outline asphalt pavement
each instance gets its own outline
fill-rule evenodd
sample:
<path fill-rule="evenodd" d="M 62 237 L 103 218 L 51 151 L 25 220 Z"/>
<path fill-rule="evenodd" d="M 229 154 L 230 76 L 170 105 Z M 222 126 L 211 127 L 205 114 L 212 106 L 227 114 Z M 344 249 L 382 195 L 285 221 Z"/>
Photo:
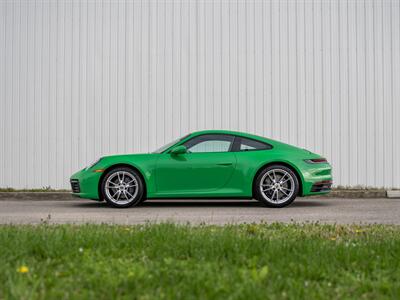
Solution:
<path fill-rule="evenodd" d="M 46 222 L 51 224 L 70 223 L 78 224 L 91 223 L 133 224 L 168 222 L 197 224 L 201 223 L 212 224 L 222 224 L 264 222 L 313 222 L 345 224 L 369 224 L 373 223 L 388 224 L 400 224 L 400 199 L 354 199 L 332 198 L 299 198 L 289 206 L 284 208 L 267 208 L 252 200 L 151 200 L 144 202 L 141 206 L 124 209 L 109 208 L 106 204 L 90 200 L 80 199 L 50 200 L 34 200 L 4 199 L 0 201 L 0 224 L 38 224 Z"/>

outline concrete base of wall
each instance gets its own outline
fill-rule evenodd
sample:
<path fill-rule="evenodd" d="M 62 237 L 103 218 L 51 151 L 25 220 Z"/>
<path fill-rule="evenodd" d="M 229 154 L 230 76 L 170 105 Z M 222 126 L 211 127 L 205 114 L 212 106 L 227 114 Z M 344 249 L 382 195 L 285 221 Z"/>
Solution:
<path fill-rule="evenodd" d="M 387 197 L 390 198 L 400 198 L 400 190 L 388 190 L 387 193 Z"/>
<path fill-rule="evenodd" d="M 400 190 L 395 190 L 387 191 L 383 189 L 333 189 L 329 194 L 314 196 L 317 197 L 342 198 L 387 198 L 400 198 Z M 68 192 L 64 191 L 34 192 L 15 191 L 11 192 L 0 192 L 0 200 L 13 200 L 17 199 L 24 200 L 64 200 L 73 199 L 72 195 Z"/>

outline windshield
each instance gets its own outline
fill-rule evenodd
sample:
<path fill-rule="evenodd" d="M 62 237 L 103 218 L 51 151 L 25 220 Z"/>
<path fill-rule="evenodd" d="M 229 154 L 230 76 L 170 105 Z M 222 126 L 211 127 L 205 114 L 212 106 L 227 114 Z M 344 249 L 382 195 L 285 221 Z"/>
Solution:
<path fill-rule="evenodd" d="M 168 143 L 165 145 L 152 152 L 153 153 L 161 153 L 163 152 L 175 144 L 183 140 L 184 139 L 185 139 L 191 134 L 188 134 L 184 136 L 169 143 Z"/>

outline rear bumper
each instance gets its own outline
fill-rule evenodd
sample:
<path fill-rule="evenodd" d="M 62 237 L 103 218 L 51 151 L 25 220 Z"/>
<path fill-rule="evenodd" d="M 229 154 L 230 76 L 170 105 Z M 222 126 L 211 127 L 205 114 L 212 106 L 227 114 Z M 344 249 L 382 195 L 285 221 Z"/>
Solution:
<path fill-rule="evenodd" d="M 302 171 L 303 181 L 302 192 L 302 196 L 307 196 L 330 193 L 332 185 L 332 173 L 331 175 L 332 167 L 327 163 L 323 164 L 315 164 L 317 165 L 307 164 L 303 165 Z"/>
<path fill-rule="evenodd" d="M 326 181 L 322 181 L 314 183 L 311 188 L 311 192 L 316 193 L 324 192 L 328 192 L 331 191 L 332 181 L 333 180 L 324 180 Z"/>

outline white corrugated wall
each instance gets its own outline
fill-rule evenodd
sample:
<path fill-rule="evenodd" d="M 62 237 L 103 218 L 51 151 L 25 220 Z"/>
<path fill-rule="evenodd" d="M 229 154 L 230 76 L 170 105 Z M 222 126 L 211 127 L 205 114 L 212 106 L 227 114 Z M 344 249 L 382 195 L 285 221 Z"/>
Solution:
<path fill-rule="evenodd" d="M 100 155 L 149 151 L 183 134 L 200 129 L 228 129 L 252 132 L 306 148 L 326 156 L 333 165 L 335 185 L 351 186 L 400 187 L 400 4 L 398 0 L 364 1 L 80 1 L 0 0 L 0 187 L 29 188 L 67 188 L 69 175 Z"/>

